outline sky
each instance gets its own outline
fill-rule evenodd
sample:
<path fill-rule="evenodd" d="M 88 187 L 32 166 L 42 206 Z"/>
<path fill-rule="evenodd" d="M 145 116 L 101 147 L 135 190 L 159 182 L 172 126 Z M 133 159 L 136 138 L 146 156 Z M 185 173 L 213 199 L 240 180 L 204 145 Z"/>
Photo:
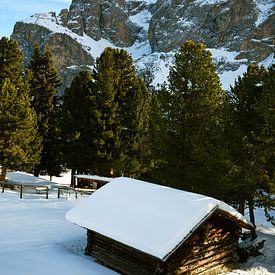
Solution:
<path fill-rule="evenodd" d="M 55 11 L 55 12 L 59 13 L 61 9 L 70 7 L 71 0 L 0 0 L 0 37 L 5 36 L 9 37 L 12 34 L 13 28 L 16 22 L 24 19 L 36 13 L 45 12 Z"/>

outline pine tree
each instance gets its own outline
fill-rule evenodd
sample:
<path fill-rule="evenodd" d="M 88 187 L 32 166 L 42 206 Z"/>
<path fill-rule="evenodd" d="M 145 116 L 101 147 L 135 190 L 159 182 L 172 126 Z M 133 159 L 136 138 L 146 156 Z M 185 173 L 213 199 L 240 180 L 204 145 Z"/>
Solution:
<path fill-rule="evenodd" d="M 94 141 L 97 152 L 98 163 L 101 163 L 101 173 L 107 175 L 112 171 L 115 175 L 120 175 L 139 176 L 147 171 L 151 166 L 151 160 L 149 144 L 149 117 L 151 96 L 142 80 L 137 76 L 130 56 L 126 51 L 116 49 L 106 48 L 102 54 L 97 60 L 93 75 L 94 81 L 92 90 L 98 104 L 97 109 L 94 113 L 98 131 Z"/>
<path fill-rule="evenodd" d="M 152 94 L 151 101 L 149 127 L 149 134 L 150 146 L 152 162 L 152 169 L 148 171 L 144 178 L 150 181 L 161 182 L 163 178 L 163 174 L 168 172 L 161 169 L 165 161 L 165 156 L 163 148 L 165 148 L 166 144 L 165 135 L 165 126 L 161 101 L 163 104 L 162 97 L 162 90 L 158 92 L 154 91 Z"/>
<path fill-rule="evenodd" d="M 164 84 L 160 89 L 153 94 L 152 99 L 152 103 L 150 119 L 150 134 L 151 146 L 153 155 L 153 159 L 155 160 L 154 166 L 151 172 L 149 179 L 150 180 L 161 183 L 165 185 L 169 185 L 171 184 L 170 180 L 173 176 L 173 172 L 170 168 L 168 164 L 168 155 L 171 151 L 169 150 L 171 149 L 168 145 L 171 140 L 169 138 L 169 134 L 171 123 L 170 117 L 171 103 L 171 94 Z"/>
<path fill-rule="evenodd" d="M 260 84 L 262 84 L 263 88 L 262 94 L 260 98 L 253 107 L 257 113 L 261 115 L 261 124 L 256 125 L 257 131 L 257 135 L 254 134 L 255 139 L 259 142 L 265 147 L 265 151 L 267 154 L 267 158 L 272 162 L 271 166 L 275 169 L 274 160 L 275 154 L 274 149 L 275 151 L 275 87 L 275 66 L 274 64 L 269 68 L 267 69 L 266 74 L 264 78 Z"/>
<path fill-rule="evenodd" d="M 18 43 L 14 40 L 3 37 L 0 41 L 0 91 L 1 89 L 0 111 L 0 165 L 2 165 L 2 174 L 1 178 L 4 180 L 7 168 L 16 169 L 30 168 L 39 161 L 39 156 L 40 152 L 39 148 L 41 141 L 37 134 L 36 123 L 36 117 L 29 105 L 28 99 L 29 91 L 28 84 L 24 81 L 22 64 L 23 60 L 23 55 L 19 48 Z"/>
<path fill-rule="evenodd" d="M 61 115 L 60 102 L 59 104 L 60 99 L 58 97 L 54 97 L 53 103 L 54 107 L 53 112 L 49 119 L 48 134 L 49 137 L 44 144 L 44 148 L 47 148 L 44 151 L 45 156 L 44 157 L 44 161 L 43 168 L 41 165 L 41 173 L 49 175 L 51 179 L 53 175 L 54 176 L 60 176 L 61 173 L 65 171 L 63 164 L 62 148 L 61 127 L 60 123 L 61 123 L 60 119 Z"/>
<path fill-rule="evenodd" d="M 37 125 L 36 114 L 30 107 L 28 92 L 28 90 L 18 89 L 12 84 L 9 78 L 6 78 L 2 84 L 0 90 L 0 99 L 1 97 L 0 106 L 0 162 L 2 166 L 2 173 L 1 177 L 4 181 L 7 168 L 12 169 L 19 169 L 23 170 L 32 168 L 39 160 L 40 154 L 40 139 L 37 133 Z"/>
<path fill-rule="evenodd" d="M 17 87 L 22 87 L 24 86 L 22 76 L 22 69 L 23 55 L 19 48 L 18 43 L 14 40 L 3 37 L 3 38 L 0 39 L 0 65 L 1 63 L 0 70 L 0 85 L 2 85 L 6 78 L 10 79 L 11 83 Z"/>
<path fill-rule="evenodd" d="M 257 112 L 261 115 L 263 123 L 258 128 L 258 133 L 255 137 L 256 141 L 260 143 L 261 145 L 258 150 L 258 158 L 264 158 L 265 168 L 264 173 L 262 173 L 260 185 L 261 190 L 258 189 L 256 200 L 256 205 L 263 207 L 265 211 L 266 218 L 275 226 L 275 217 L 270 214 L 270 210 L 274 210 L 274 200 L 271 195 L 275 193 L 275 66 L 274 64 L 269 68 L 267 70 L 267 74 L 263 82 L 263 93 L 260 100 L 256 103 L 254 107 Z"/>
<path fill-rule="evenodd" d="M 85 172 L 97 173 L 98 172 L 94 169 L 95 165 L 94 161 L 96 152 L 94 147 L 93 140 L 97 134 L 94 119 L 94 113 L 96 109 L 96 104 L 94 96 L 92 96 L 91 87 L 92 78 L 90 72 L 86 70 L 82 70 L 76 75 L 72 82 L 70 87 L 66 89 L 63 99 L 61 127 L 62 130 L 63 152 L 64 161 L 67 168 L 72 168 L 73 174 Z"/>
<path fill-rule="evenodd" d="M 251 222 L 255 225 L 254 211 L 253 211 L 255 203 L 260 203 L 260 205 L 265 206 L 264 194 L 269 194 L 271 185 L 274 184 L 274 119 L 274 78 L 274 68 L 267 71 L 264 67 L 260 67 L 255 64 L 251 64 L 248 68 L 246 73 L 236 81 L 235 86 L 231 89 L 234 96 L 234 120 L 236 127 L 236 131 L 235 135 L 238 141 L 232 148 L 233 154 L 233 159 L 234 163 L 237 168 L 237 176 L 238 180 L 235 187 L 238 191 L 238 196 L 241 212 L 244 212 L 244 206 L 247 201 L 249 206 L 250 218 Z M 260 201 L 264 201 L 263 205 Z"/>
<path fill-rule="evenodd" d="M 166 123 L 166 165 L 162 168 L 169 172 L 165 180 L 166 184 L 173 185 L 177 187 L 192 190 L 214 196 L 217 196 L 218 188 L 213 187 L 220 185 L 220 178 L 219 173 L 223 173 L 223 168 L 219 164 L 224 160 L 220 159 L 222 148 L 220 144 L 222 129 L 222 115 L 221 115 L 224 99 L 224 95 L 222 91 L 217 73 L 211 57 L 211 53 L 205 49 L 204 44 L 187 41 L 179 50 L 175 57 L 175 65 L 171 68 L 169 78 L 170 83 L 169 88 L 169 92 L 163 93 L 167 101 L 163 106 Z"/>
<path fill-rule="evenodd" d="M 53 64 L 52 56 L 48 48 L 46 48 L 45 52 L 41 54 L 39 47 L 36 46 L 28 67 L 31 73 L 30 82 L 30 90 L 31 104 L 36 112 L 38 119 L 38 129 L 39 133 L 43 139 L 42 146 L 43 148 L 40 163 L 34 168 L 34 173 L 37 177 L 41 172 L 51 175 L 58 175 L 61 168 L 58 160 L 59 156 L 58 151 L 55 147 L 59 140 L 58 133 L 58 128 L 56 124 L 57 120 L 54 116 L 57 114 L 56 107 L 58 100 L 56 99 L 57 87 L 61 85 L 61 81 Z M 54 148 L 54 152 L 50 151 Z M 56 125 L 50 125 L 54 123 Z"/>
<path fill-rule="evenodd" d="M 119 107 L 117 87 L 121 84 L 116 74 L 116 57 L 114 54 L 113 49 L 107 48 L 103 52 L 99 58 L 97 59 L 95 69 L 93 73 L 94 83 L 92 90 L 98 104 L 94 113 L 97 124 L 98 133 L 94 138 L 94 143 L 96 147 L 98 163 L 99 163 L 100 174 L 105 175 L 110 175 L 112 168 L 114 170 L 112 160 L 114 159 L 118 159 L 119 150 L 121 142 L 120 138 L 122 130 L 120 126 Z"/>

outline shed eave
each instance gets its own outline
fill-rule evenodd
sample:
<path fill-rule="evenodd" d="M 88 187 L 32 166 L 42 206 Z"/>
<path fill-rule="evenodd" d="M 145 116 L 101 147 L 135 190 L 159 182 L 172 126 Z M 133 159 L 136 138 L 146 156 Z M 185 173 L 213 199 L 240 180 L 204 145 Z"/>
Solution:
<path fill-rule="evenodd" d="M 164 262 L 168 261 L 167 260 L 178 248 L 179 247 L 191 237 L 195 230 L 199 228 L 202 224 L 216 212 L 219 212 L 228 217 L 239 225 L 240 227 L 252 230 L 256 228 L 249 222 L 245 223 L 244 221 L 240 220 L 236 217 L 225 211 L 220 209 L 217 205 L 195 226 L 194 227 L 184 238 L 176 247 L 164 257 L 161 260 Z"/>
<path fill-rule="evenodd" d="M 195 230 L 199 228 L 208 218 L 212 216 L 214 212 L 218 209 L 218 206 L 215 206 L 201 221 L 194 226 L 192 230 L 190 230 L 188 234 L 185 236 L 181 242 L 176 245 L 174 249 L 169 252 L 166 256 L 161 259 L 164 262 L 168 261 L 167 260 L 178 248 L 179 247 L 190 237 L 191 237 Z"/>

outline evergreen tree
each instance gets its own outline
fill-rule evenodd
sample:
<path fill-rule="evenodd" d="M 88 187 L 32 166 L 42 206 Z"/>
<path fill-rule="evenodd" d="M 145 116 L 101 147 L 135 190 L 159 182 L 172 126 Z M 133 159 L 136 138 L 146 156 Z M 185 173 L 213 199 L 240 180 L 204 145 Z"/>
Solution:
<path fill-rule="evenodd" d="M 0 65 L 1 63 L 0 70 L 0 85 L 2 85 L 6 78 L 10 79 L 11 84 L 18 88 L 20 88 L 24 86 L 22 75 L 23 74 L 22 69 L 23 55 L 19 48 L 18 43 L 14 40 L 3 37 L 3 38 L 0 39 Z"/>
<path fill-rule="evenodd" d="M 43 168 L 41 164 L 41 169 L 40 173 L 47 174 L 52 178 L 52 176 L 60 176 L 61 173 L 65 171 L 63 163 L 62 148 L 63 144 L 62 144 L 60 119 L 61 115 L 60 100 L 58 97 L 54 97 L 53 103 L 54 107 L 53 112 L 49 119 L 48 134 L 48 138 L 44 144 L 43 148 L 47 148 L 44 151 L 44 161 Z"/>
<path fill-rule="evenodd" d="M 30 108 L 28 99 L 29 88 L 23 77 L 23 68 L 22 70 L 23 55 L 19 48 L 18 43 L 14 40 L 3 37 L 0 41 L 0 88 L 1 92 L 0 99 L 0 165 L 2 165 L 2 174 L 1 178 L 4 180 L 7 168 L 14 169 L 18 169 L 29 168 L 39 161 L 39 156 L 40 152 L 39 148 L 41 141 L 37 134 L 36 123 L 36 117 Z"/>
<path fill-rule="evenodd" d="M 101 174 L 109 175 L 111 173 L 118 175 L 139 176 L 147 171 L 151 166 L 151 160 L 149 144 L 149 117 L 151 96 L 144 83 L 136 74 L 131 58 L 126 51 L 116 49 L 106 48 L 102 54 L 97 60 L 93 76 L 94 80 L 92 90 L 97 102 L 97 109 L 94 113 L 98 131 L 94 141 L 96 147 L 98 163 L 101 163 Z"/>
<path fill-rule="evenodd" d="M 274 67 L 267 71 L 264 67 L 260 67 L 255 64 L 253 64 L 248 67 L 247 71 L 243 76 L 238 78 L 232 91 L 234 98 L 234 119 L 236 131 L 237 143 L 232 147 L 233 155 L 233 161 L 237 170 L 236 176 L 238 180 L 235 187 L 238 192 L 239 203 L 241 212 L 244 212 L 244 207 L 246 202 L 248 203 L 251 222 L 255 225 L 254 210 L 255 202 L 265 207 L 267 201 L 264 194 L 268 194 L 274 182 L 274 155 L 275 157 L 274 133 Z"/>
<path fill-rule="evenodd" d="M 152 98 L 152 102 L 150 126 L 150 137 L 152 150 L 155 161 L 155 164 L 151 172 L 151 176 L 150 180 L 161 183 L 165 185 L 172 185 L 170 180 L 175 175 L 173 174 L 174 170 L 169 167 L 168 159 L 172 155 L 171 150 L 169 143 L 171 140 L 169 137 L 169 133 L 171 130 L 171 117 L 170 113 L 172 108 L 171 107 L 171 94 L 165 85 L 163 85 L 160 90 L 156 91 Z"/>
<path fill-rule="evenodd" d="M 170 84 L 169 91 L 163 93 L 164 102 L 167 101 L 163 106 L 164 117 L 166 122 L 166 165 L 162 168 L 169 172 L 166 176 L 165 183 L 166 184 L 218 197 L 218 193 L 221 179 L 220 175 L 224 172 L 222 153 L 221 134 L 223 130 L 222 117 L 222 110 L 224 97 L 210 52 L 206 50 L 204 44 L 187 41 L 179 50 L 175 57 L 175 65 L 171 68 L 169 78 Z"/>
<path fill-rule="evenodd" d="M 18 89 L 12 84 L 9 78 L 6 78 L 2 83 L 0 90 L 0 162 L 2 166 L 2 173 L 1 177 L 3 181 L 5 178 L 7 168 L 12 169 L 19 169 L 23 170 L 32 168 L 39 160 L 40 154 L 39 146 L 40 148 L 39 138 L 37 134 L 37 127 L 36 114 L 30 107 L 28 92 L 28 90 Z"/>
<path fill-rule="evenodd" d="M 58 175 L 61 170 L 58 151 L 60 151 L 55 148 L 59 141 L 58 132 L 58 128 L 56 124 L 57 118 L 54 117 L 58 114 L 56 109 L 58 101 L 56 100 L 57 87 L 61 85 L 61 81 L 56 70 L 53 65 L 52 56 L 48 48 L 46 48 L 45 52 L 41 54 L 39 47 L 36 46 L 28 67 L 31 73 L 30 81 L 30 90 L 31 104 L 36 112 L 38 119 L 38 129 L 39 133 L 43 139 L 42 146 L 43 148 L 40 163 L 34 168 L 34 173 L 37 177 L 41 173 L 46 173 L 50 175 Z"/>
<path fill-rule="evenodd" d="M 165 104 L 162 100 L 162 93 L 165 89 L 158 91 L 154 91 L 152 94 L 150 113 L 149 128 L 150 143 L 152 163 L 152 169 L 148 171 L 147 175 L 144 175 L 145 179 L 150 180 L 157 182 L 161 182 L 164 177 L 163 174 L 165 174 L 168 172 L 161 169 L 165 162 L 165 158 L 164 149 L 166 145 L 165 134 L 165 126 L 162 109 L 162 103 Z"/>
<path fill-rule="evenodd" d="M 70 87 L 66 89 L 63 99 L 62 112 L 62 119 L 61 123 L 63 146 L 63 156 L 66 167 L 71 168 L 72 170 L 72 174 L 91 171 L 93 174 L 98 172 L 92 169 L 95 167 L 95 148 L 93 142 L 93 140 L 97 133 L 94 120 L 94 113 L 96 109 L 96 105 L 95 98 L 92 94 L 91 89 L 91 84 L 92 78 L 90 72 L 86 70 L 80 71 L 80 72 L 73 80 Z"/>

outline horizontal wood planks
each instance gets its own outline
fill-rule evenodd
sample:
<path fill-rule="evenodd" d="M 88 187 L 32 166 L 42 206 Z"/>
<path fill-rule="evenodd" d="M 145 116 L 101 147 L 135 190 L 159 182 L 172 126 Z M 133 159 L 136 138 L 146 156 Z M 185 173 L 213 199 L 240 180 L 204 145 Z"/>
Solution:
<path fill-rule="evenodd" d="M 197 229 L 193 233 L 186 241 L 173 252 L 165 262 L 155 257 L 116 241 L 88 229 L 87 237 L 88 239 L 85 253 L 94 257 L 105 265 L 123 274 L 139 275 L 144 274 L 202 274 L 210 271 L 215 268 L 226 267 L 236 267 L 238 260 L 237 250 L 238 246 L 238 241 L 240 234 L 240 228 L 239 224 L 218 212 L 215 213 Z"/>

